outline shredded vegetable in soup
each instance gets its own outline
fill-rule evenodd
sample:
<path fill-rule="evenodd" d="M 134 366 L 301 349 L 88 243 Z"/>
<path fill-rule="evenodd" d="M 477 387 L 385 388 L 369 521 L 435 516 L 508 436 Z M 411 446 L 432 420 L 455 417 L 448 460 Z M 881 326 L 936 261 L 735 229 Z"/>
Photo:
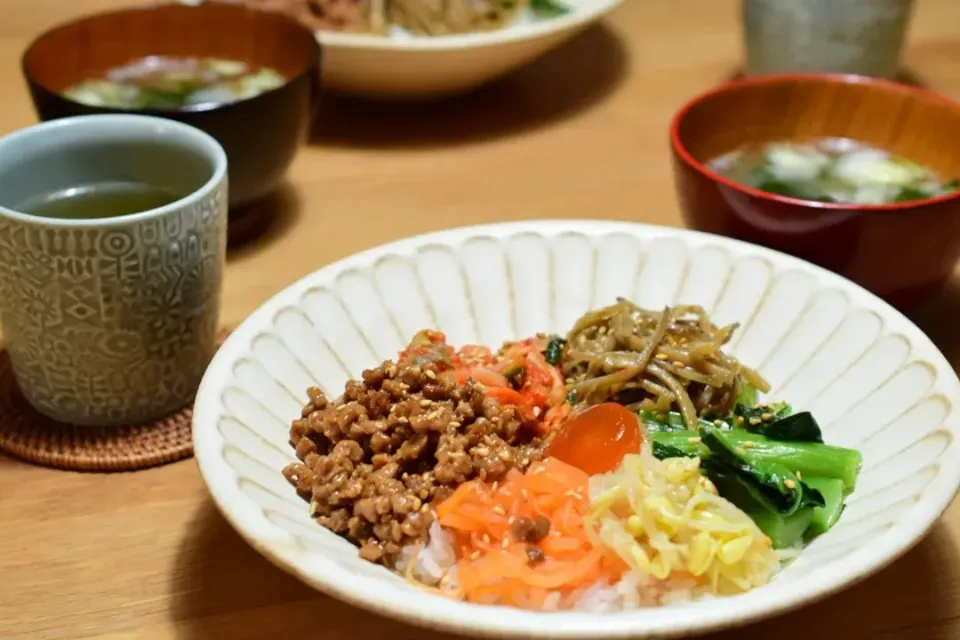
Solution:
<path fill-rule="evenodd" d="M 109 71 L 103 78 L 93 78 L 80 83 L 64 92 L 65 97 L 87 105 L 129 109 L 153 109 L 174 110 L 198 105 L 229 103 L 249 98 L 284 85 L 285 78 L 272 68 L 264 67 L 255 69 L 242 62 L 211 58 L 174 58 L 151 56 Z"/>
<path fill-rule="evenodd" d="M 882 204 L 923 200 L 955 191 L 960 187 L 958 179 L 945 180 L 933 170 L 906 159 L 848 139 L 824 138 L 807 143 L 777 142 L 747 146 L 715 159 L 708 164 L 712 169 L 742 184 L 770 193 L 807 200 L 841 204 Z"/>
<path fill-rule="evenodd" d="M 617 611 L 741 593 L 764 585 L 812 539 L 830 530 L 842 516 L 846 497 L 855 489 L 862 458 L 856 450 L 825 444 L 819 424 L 810 413 L 762 397 L 770 388 L 761 375 L 724 350 L 737 325 L 717 326 L 703 309 L 690 304 L 649 311 L 621 298 L 614 305 L 586 312 L 563 337 L 543 334 L 491 348 L 475 344 L 454 348 L 437 330 L 422 330 L 396 358 L 365 371 L 334 397 L 318 387 L 307 390 L 309 401 L 291 425 L 290 438 L 299 461 L 285 468 L 283 474 L 307 502 L 315 522 L 356 545 L 360 557 L 395 571 L 421 588 L 478 605 L 503 605 L 536 610 Z"/>

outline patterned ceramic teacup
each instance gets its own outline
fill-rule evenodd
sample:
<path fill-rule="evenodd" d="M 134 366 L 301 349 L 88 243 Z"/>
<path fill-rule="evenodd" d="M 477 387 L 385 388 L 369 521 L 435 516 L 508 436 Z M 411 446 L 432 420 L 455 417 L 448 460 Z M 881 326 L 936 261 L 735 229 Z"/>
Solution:
<path fill-rule="evenodd" d="M 60 421 L 93 427 L 144 422 L 172 412 L 190 401 L 215 350 L 226 243 L 227 205 L 226 157 L 220 145 L 206 133 L 175 121 L 136 115 L 96 115 L 55 120 L 16 132 L 0 140 L 0 328 L 18 383 L 27 400 L 41 413 Z"/>

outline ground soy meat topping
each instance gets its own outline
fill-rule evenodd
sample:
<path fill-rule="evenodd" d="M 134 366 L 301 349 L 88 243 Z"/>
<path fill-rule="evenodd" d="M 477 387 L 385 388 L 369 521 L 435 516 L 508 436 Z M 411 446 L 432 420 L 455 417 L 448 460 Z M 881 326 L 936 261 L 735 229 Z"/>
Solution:
<path fill-rule="evenodd" d="M 342 397 L 331 402 L 319 388 L 308 389 L 309 402 L 291 428 L 291 441 L 301 462 L 286 467 L 283 474 L 311 504 L 311 515 L 321 525 L 359 545 L 361 557 L 389 565 L 404 546 L 425 541 L 434 516 L 431 504 L 447 498 L 458 485 L 475 478 L 495 482 L 512 469 L 524 470 L 542 455 L 542 443 L 517 409 L 486 397 L 483 386 L 471 380 L 461 385 L 439 373 L 434 362 L 401 366 L 388 362 L 362 373 L 362 379 L 348 382 Z"/>

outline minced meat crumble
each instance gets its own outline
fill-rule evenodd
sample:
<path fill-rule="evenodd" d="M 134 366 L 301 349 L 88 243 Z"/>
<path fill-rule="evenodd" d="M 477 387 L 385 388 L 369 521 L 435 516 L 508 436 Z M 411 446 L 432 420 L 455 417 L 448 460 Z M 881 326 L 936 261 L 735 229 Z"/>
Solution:
<path fill-rule="evenodd" d="M 542 441 L 516 408 L 486 397 L 483 386 L 469 379 L 462 385 L 441 374 L 434 362 L 403 365 L 388 362 L 362 373 L 362 379 L 348 382 L 342 397 L 331 402 L 319 388 L 308 389 L 309 401 L 291 428 L 291 441 L 301 462 L 284 468 L 284 475 L 310 503 L 312 516 L 320 524 L 357 545 L 363 558 L 390 566 L 404 546 L 425 541 L 434 516 L 431 505 L 446 498 L 462 483 L 475 478 L 490 482 L 500 479 L 511 469 L 524 470 L 542 455 Z"/>

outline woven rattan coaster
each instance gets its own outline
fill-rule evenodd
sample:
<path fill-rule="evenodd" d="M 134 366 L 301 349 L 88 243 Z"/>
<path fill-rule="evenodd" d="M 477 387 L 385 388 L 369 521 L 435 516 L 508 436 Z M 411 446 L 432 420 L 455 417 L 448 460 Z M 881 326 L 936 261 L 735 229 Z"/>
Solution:
<path fill-rule="evenodd" d="M 153 422 L 139 425 L 107 428 L 81 427 L 61 423 L 41 415 L 27 403 L 17 386 L 7 352 L 0 349 L 0 450 L 24 461 L 68 470 L 104 472 L 137 470 L 169 463 L 189 457 L 193 452 L 191 432 L 192 402 L 175 414 Z M 219 337 L 219 343 L 223 342 L 229 332 L 223 331 Z"/>

